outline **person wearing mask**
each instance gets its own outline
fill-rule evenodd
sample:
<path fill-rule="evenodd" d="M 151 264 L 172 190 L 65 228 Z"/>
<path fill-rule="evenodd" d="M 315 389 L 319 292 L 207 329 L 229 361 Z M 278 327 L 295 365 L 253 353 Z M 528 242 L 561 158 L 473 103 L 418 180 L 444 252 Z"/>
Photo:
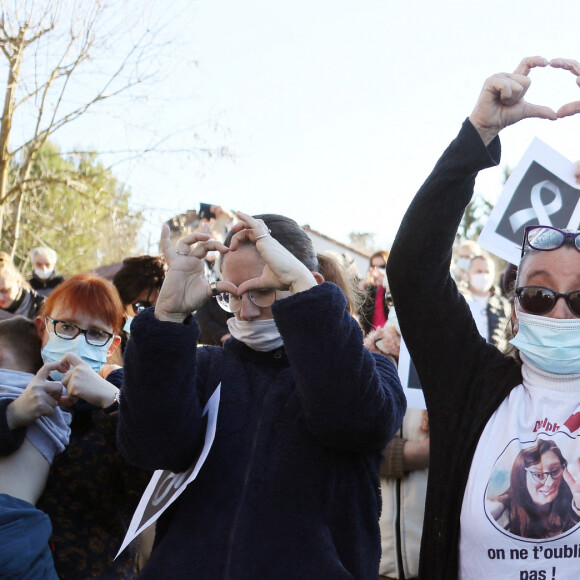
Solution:
<path fill-rule="evenodd" d="M 452 276 L 458 284 L 465 283 L 467 282 L 468 272 L 471 261 L 474 256 L 481 254 L 481 248 L 472 240 L 462 240 L 458 244 L 454 253 L 452 264 Z"/>
<path fill-rule="evenodd" d="M 0 251 L 0 320 L 9 318 L 19 315 L 24 316 L 30 319 L 34 319 L 44 300 L 45 299 L 30 287 L 12 261 L 9 255 Z"/>
<path fill-rule="evenodd" d="M 389 309 L 387 303 L 388 293 L 388 286 L 386 274 L 386 266 L 389 252 L 385 251 L 378 251 L 371 255 L 369 267 L 366 278 L 359 284 L 359 289 L 362 293 L 362 297 L 359 309 L 359 320 L 365 336 L 371 331 L 384 326 L 388 318 Z"/>
<path fill-rule="evenodd" d="M 35 321 L 42 347 L 41 354 L 44 364 L 63 363 L 69 368 L 50 372 L 51 379 L 60 382 L 60 396 L 49 381 L 39 387 L 34 397 L 24 392 L 13 401 L 0 403 L 0 456 L 9 456 L 21 449 L 26 439 L 31 421 L 52 414 L 56 401 L 72 413 L 72 419 L 69 445 L 54 460 L 45 489 L 36 506 L 50 517 L 53 529 L 51 541 L 56 572 L 60 580 L 71 580 L 101 578 L 129 578 L 133 576 L 136 551 L 135 544 L 114 560 L 140 496 L 151 474 L 134 468 L 124 461 L 117 450 L 115 438 L 118 416 L 118 403 L 123 382 L 123 369 L 106 363 L 120 343 L 119 332 L 123 323 L 123 306 L 115 287 L 105 279 L 93 274 L 77 274 L 57 287 L 44 304 Z"/>
<path fill-rule="evenodd" d="M 549 66 L 570 71 L 580 84 L 580 63 L 570 59 L 524 58 L 514 73 L 499 73 L 487 79 L 472 113 L 413 200 L 398 231 L 389 260 L 388 273 L 400 328 L 422 385 L 430 420 L 430 463 L 419 577 L 426 580 L 550 577 L 573 579 L 578 577 L 577 558 L 553 559 L 580 542 L 580 525 L 573 523 L 554 527 L 554 536 L 538 539 L 524 538 L 506 529 L 489 508 L 487 489 L 496 485 L 497 465 L 508 463 L 539 440 L 551 441 L 560 449 L 566 449 L 567 464 L 549 467 L 554 458 L 530 460 L 523 470 L 540 485 L 545 478 L 549 485 L 535 487 L 547 497 L 560 476 L 570 489 L 572 498 L 579 497 L 580 413 L 580 233 L 542 225 L 528 225 L 525 229 L 514 297 L 512 345 L 518 349 L 521 362 L 503 354 L 479 334 L 469 308 L 449 273 L 455 231 L 473 194 L 475 178 L 480 170 L 500 163 L 499 132 L 506 127 L 530 116 L 553 120 L 580 112 L 580 101 L 564 105 L 557 111 L 525 101 L 532 68 Z M 528 511 L 561 517 L 554 511 L 558 502 L 545 501 L 541 509 Z"/>
<path fill-rule="evenodd" d="M 511 312 L 510 302 L 495 290 L 494 283 L 495 270 L 493 261 L 487 256 L 481 254 L 475 256 L 469 261 L 469 265 L 466 271 L 465 288 L 461 285 L 460 287 L 470 308 L 473 317 L 479 332 L 487 341 L 498 345 L 502 344 L 506 328 Z"/>
<path fill-rule="evenodd" d="M 273 214 L 250 216 L 238 211 L 238 220 L 224 243 L 210 239 L 209 233 L 197 232 L 180 239 L 175 250 L 170 245 L 168 227 L 163 228 L 162 245 L 169 267 L 156 307 L 142 312 L 134 320 L 125 358 L 127 378 L 121 403 L 118 443 L 127 460 L 145 469 L 187 470 L 196 459 L 204 434 L 202 408 L 221 384 L 216 434 L 210 451 L 197 477 L 159 518 L 153 551 L 141 578 L 290 578 L 377 579 L 380 551 L 378 520 L 380 508 L 379 469 L 382 448 L 400 426 L 406 405 L 395 367 L 389 359 L 364 349 L 361 328 L 348 311 L 344 292 L 337 284 L 323 280 L 310 237 L 291 219 Z M 222 347 L 198 347 L 199 327 L 190 314 L 213 295 L 236 316 L 227 320 L 231 336 Z M 222 280 L 210 286 L 204 272 L 204 257 L 208 251 L 220 251 Z"/>
<path fill-rule="evenodd" d="M 63 282 L 64 278 L 56 272 L 57 253 L 49 247 L 36 247 L 30 251 L 30 259 L 33 269 L 33 276 L 28 280 L 29 286 L 41 295 L 45 297 L 49 296 L 56 286 Z"/>
<path fill-rule="evenodd" d="M 140 311 L 155 305 L 167 270 L 166 263 L 162 256 L 141 255 L 141 256 L 125 258 L 120 269 L 114 276 L 112 281 L 118 292 L 123 304 L 125 321 L 121 335 L 120 355 L 124 352 L 130 333 L 131 322 Z"/>

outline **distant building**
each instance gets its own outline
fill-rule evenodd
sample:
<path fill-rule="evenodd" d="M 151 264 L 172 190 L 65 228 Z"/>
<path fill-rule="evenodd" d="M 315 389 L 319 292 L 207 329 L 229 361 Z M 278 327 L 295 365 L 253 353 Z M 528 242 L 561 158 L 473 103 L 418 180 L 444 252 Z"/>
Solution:
<path fill-rule="evenodd" d="M 355 268 L 358 276 L 363 277 L 365 276 L 369 266 L 369 262 L 372 252 L 368 252 L 362 251 L 351 246 L 340 242 L 313 229 L 308 224 L 301 227 L 308 235 L 311 239 L 313 243 L 315 251 L 319 253 L 331 252 L 339 255 L 343 258 L 344 262 L 347 267 L 352 264 Z"/>

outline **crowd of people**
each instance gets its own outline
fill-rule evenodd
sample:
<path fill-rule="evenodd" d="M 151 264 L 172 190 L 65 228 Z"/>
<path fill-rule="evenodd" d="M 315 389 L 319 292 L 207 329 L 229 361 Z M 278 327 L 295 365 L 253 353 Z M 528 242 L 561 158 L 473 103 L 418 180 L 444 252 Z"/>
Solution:
<path fill-rule="evenodd" d="M 367 273 L 355 280 L 335 256 L 317 253 L 308 234 L 286 215 L 234 215 L 205 203 L 202 225 L 176 242 L 165 224 L 161 238 L 161 256 L 126 257 L 111 281 L 89 272 L 63 277 L 56 271 L 57 255 L 50 247 L 30 251 L 31 277 L 27 282 L 6 253 L 0 256 L 0 578 L 45 579 L 141 578 L 266 579 L 473 579 L 494 575 L 498 578 L 577 578 L 580 536 L 580 232 L 530 222 L 524 230 L 521 261 L 498 277 L 495 260 L 474 242 L 455 238 L 479 171 L 500 162 L 499 132 L 528 116 L 554 120 L 580 112 L 580 100 L 556 111 L 524 101 L 532 68 L 549 66 L 572 72 L 580 85 L 580 63 L 570 59 L 525 58 L 513 74 L 503 73 L 487 78 L 474 109 L 408 208 L 391 250 L 372 253 Z M 408 409 L 397 368 L 404 342 L 421 385 L 427 409 Z M 118 553 L 135 511 L 156 514 L 156 522 Z M 171 485 L 152 488 L 148 483 L 162 469 Z"/>

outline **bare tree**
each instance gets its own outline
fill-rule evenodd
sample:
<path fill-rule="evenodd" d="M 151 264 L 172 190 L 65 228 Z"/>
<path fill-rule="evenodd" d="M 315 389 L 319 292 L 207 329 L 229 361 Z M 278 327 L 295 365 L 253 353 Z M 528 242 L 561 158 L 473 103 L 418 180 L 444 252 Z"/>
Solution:
<path fill-rule="evenodd" d="M 0 53 L 4 58 L 0 65 L 0 76 L 5 75 L 6 83 L 0 130 L 0 237 L 5 240 L 4 227 L 10 227 L 11 250 L 13 258 L 18 246 L 21 218 L 27 196 L 53 182 L 78 188 L 83 175 L 69 176 L 32 172 L 32 168 L 41 148 L 50 136 L 64 127 L 121 95 L 135 97 L 137 88 L 145 86 L 156 74 L 153 63 L 158 61 L 154 56 L 159 47 L 156 41 L 158 29 L 146 21 L 144 8 L 146 0 L 119 0 L 109 3 L 98 0 L 1 0 L 0 33 Z"/>

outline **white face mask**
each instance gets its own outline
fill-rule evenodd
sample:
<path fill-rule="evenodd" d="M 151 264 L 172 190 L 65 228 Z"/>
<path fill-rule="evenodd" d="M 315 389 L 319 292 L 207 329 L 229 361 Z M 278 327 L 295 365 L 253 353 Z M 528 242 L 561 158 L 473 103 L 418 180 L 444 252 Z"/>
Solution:
<path fill-rule="evenodd" d="M 491 275 L 487 273 L 478 273 L 476 274 L 472 274 L 469 283 L 471 287 L 477 291 L 482 292 L 488 291 L 492 287 L 492 282 Z"/>
<path fill-rule="evenodd" d="M 49 270 L 34 268 L 34 272 L 36 276 L 42 280 L 46 280 L 50 278 L 54 272 L 54 270 Z"/>
<path fill-rule="evenodd" d="M 277 349 L 283 345 L 283 341 L 273 319 L 249 321 L 244 321 L 238 320 L 235 316 L 227 320 L 229 330 L 232 336 L 256 351 L 261 351 L 265 352 Z"/>

